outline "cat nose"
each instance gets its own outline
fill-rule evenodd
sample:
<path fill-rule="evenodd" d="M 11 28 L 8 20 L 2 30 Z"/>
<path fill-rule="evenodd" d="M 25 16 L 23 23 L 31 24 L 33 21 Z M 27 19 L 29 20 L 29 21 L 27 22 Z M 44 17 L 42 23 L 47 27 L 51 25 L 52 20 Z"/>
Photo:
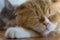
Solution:
<path fill-rule="evenodd" d="M 48 22 L 44 22 L 43 25 L 45 25 L 47 27 L 49 23 Z"/>

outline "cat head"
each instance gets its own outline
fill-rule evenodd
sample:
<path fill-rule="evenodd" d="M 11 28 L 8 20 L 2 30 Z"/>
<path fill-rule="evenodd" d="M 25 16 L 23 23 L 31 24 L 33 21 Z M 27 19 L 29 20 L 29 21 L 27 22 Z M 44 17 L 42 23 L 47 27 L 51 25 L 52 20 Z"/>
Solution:
<path fill-rule="evenodd" d="M 13 5 L 7 0 L 4 0 L 4 3 L 5 5 L 1 12 L 0 16 L 1 15 L 0 19 L 1 18 L 13 19 L 15 17 L 12 13 L 14 9 Z"/>
<path fill-rule="evenodd" d="M 12 20 L 15 19 L 15 15 L 11 13 L 13 13 L 14 7 L 8 0 L 4 0 L 4 4 L 5 4 L 4 8 L 2 10 L 0 14 L 0 23 L 1 23 L 0 26 L 2 29 L 5 29 L 6 26 L 8 28 L 7 24 L 9 24 L 11 26 L 8 22 L 10 22 Z M 5 25 L 3 26 L 3 25 Z M 13 23 L 13 22 L 12 22 Z M 13 24 L 12 24 L 13 25 Z"/>
<path fill-rule="evenodd" d="M 56 28 L 59 21 L 60 21 L 60 12 L 59 11 L 60 10 L 60 5 L 59 4 L 60 4 L 60 2 L 56 1 L 55 3 L 54 1 L 51 1 L 52 0 L 48 1 L 49 4 L 45 4 L 45 1 L 39 0 L 37 1 L 37 0 L 29 1 L 29 2 L 27 2 L 15 8 L 14 12 L 16 16 L 16 22 L 17 22 L 17 25 L 20 25 L 20 26 L 31 27 L 31 28 L 34 28 L 36 30 L 40 32 L 43 32 L 42 34 L 44 35 L 49 34 L 51 31 L 54 31 Z M 41 5 L 41 4 L 43 4 Z M 51 1 L 51 2 L 50 1 Z M 50 2 L 50 3 L 49 2 Z M 51 4 L 50 4 L 51 3 Z M 43 7 L 43 8 L 42 8 Z"/>

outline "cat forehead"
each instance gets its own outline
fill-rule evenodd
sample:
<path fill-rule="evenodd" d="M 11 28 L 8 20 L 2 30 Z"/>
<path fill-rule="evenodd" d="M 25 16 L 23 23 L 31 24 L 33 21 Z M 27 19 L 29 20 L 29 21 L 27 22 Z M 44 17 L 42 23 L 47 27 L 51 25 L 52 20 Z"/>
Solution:
<path fill-rule="evenodd" d="M 51 10 L 55 11 L 56 12 L 60 13 L 60 2 L 55 2 L 57 3 L 53 3 L 51 6 Z"/>

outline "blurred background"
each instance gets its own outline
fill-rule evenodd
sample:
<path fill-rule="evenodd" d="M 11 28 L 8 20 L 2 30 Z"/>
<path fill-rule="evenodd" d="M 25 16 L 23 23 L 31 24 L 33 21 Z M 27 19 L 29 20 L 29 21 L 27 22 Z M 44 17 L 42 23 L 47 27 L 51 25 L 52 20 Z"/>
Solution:
<path fill-rule="evenodd" d="M 22 4 L 24 2 L 26 1 L 24 0 L 17 0 L 19 1 L 15 0 L 7 0 L 14 6 L 16 6 Z M 0 0 L 0 12 L 4 6 L 4 0 Z"/>

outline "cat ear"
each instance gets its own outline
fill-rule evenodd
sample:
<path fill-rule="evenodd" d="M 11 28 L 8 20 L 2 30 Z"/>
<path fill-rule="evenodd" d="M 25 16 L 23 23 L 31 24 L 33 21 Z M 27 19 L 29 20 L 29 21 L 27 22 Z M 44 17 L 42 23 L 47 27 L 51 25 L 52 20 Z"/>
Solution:
<path fill-rule="evenodd" d="M 5 6 L 8 10 L 12 10 L 13 8 L 12 4 L 7 0 L 4 0 Z"/>

